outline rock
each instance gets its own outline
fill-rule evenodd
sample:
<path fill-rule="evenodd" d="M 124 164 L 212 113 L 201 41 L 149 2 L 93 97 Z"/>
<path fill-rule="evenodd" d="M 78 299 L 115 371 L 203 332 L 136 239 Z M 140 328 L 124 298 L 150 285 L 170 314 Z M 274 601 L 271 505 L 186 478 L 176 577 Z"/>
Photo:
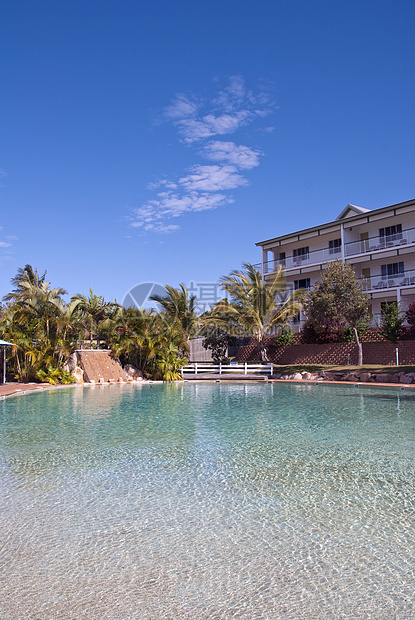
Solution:
<path fill-rule="evenodd" d="M 371 376 L 370 373 L 363 373 L 365 372 L 361 373 L 360 372 L 359 379 L 362 382 L 368 382 Z"/>
<path fill-rule="evenodd" d="M 302 375 L 299 373 L 294 373 L 292 376 L 292 380 L 297 380 L 295 381 L 301 380 L 303 379 Z"/>
<path fill-rule="evenodd" d="M 77 353 L 75 352 L 71 354 L 65 362 L 62 369 L 73 374 L 74 369 L 78 366 L 78 362 Z"/>
<path fill-rule="evenodd" d="M 408 384 L 413 383 L 413 377 L 402 373 L 398 382 Z"/>
<path fill-rule="evenodd" d="M 351 372 L 346 375 L 345 380 L 350 382 L 354 382 L 358 381 L 358 380 L 357 376 L 355 372 Z"/>
<path fill-rule="evenodd" d="M 392 375 L 384 373 L 382 374 L 380 374 L 376 375 L 376 382 L 384 383 L 388 383 L 392 382 Z"/>
<path fill-rule="evenodd" d="M 127 364 L 123 369 L 127 379 L 138 380 L 139 378 L 143 379 L 143 375 L 142 371 L 133 366 L 129 364 Z"/>
<path fill-rule="evenodd" d="M 313 376 L 311 373 L 307 372 L 303 372 L 301 373 L 303 380 L 310 380 L 314 377 Z"/>
<path fill-rule="evenodd" d="M 78 384 L 80 384 L 84 383 L 84 376 L 83 378 L 84 373 L 82 369 L 80 367 L 76 366 L 73 368 L 74 369 L 70 371 L 74 378 L 75 378 L 75 382 Z"/>
<path fill-rule="evenodd" d="M 119 377 L 117 381 L 119 383 L 124 383 L 124 379 L 121 377 Z"/>

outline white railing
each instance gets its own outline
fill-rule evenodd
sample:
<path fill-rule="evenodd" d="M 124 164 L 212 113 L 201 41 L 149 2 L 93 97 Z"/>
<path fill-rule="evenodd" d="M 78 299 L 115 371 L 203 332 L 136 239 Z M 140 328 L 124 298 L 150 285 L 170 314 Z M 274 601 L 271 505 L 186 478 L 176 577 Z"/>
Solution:
<path fill-rule="evenodd" d="M 394 288 L 398 288 L 415 285 L 415 270 L 408 270 L 400 274 L 383 276 L 379 275 L 360 279 L 361 285 L 364 292 Z"/>
<path fill-rule="evenodd" d="M 345 243 L 345 255 L 347 256 L 358 255 L 364 253 L 386 250 L 396 247 L 404 246 L 415 242 L 415 228 L 406 229 L 401 232 L 390 235 L 386 235 L 382 237 L 378 235 L 365 240 L 361 240 Z"/>
<path fill-rule="evenodd" d="M 348 257 L 362 254 L 388 250 L 392 248 L 405 246 L 410 244 L 415 243 L 415 228 L 411 228 L 395 234 L 382 237 L 378 235 L 365 240 L 358 240 L 345 243 L 344 248 L 345 257 Z M 298 269 L 305 266 L 315 265 L 333 261 L 341 258 L 341 247 L 334 248 L 324 248 L 317 250 L 312 250 L 307 254 L 300 256 L 288 256 L 283 259 L 278 259 L 266 261 L 263 265 L 264 275 L 275 271 L 278 265 L 282 265 L 287 270 L 294 269 Z"/>
<path fill-rule="evenodd" d="M 286 270 L 293 269 L 297 269 L 307 265 L 316 264 L 321 264 L 339 259 L 341 258 L 341 248 L 325 248 L 320 250 L 311 251 L 307 254 L 300 256 L 289 256 L 284 259 L 271 260 L 264 263 L 264 269 L 265 273 L 271 273 L 276 270 L 278 265 L 282 265 Z"/>
<path fill-rule="evenodd" d="M 272 375 L 274 366 L 272 362 L 268 364 L 251 364 L 246 363 L 219 364 L 197 363 L 195 362 L 181 368 L 181 373 L 184 377 L 186 373 L 195 375 L 200 374 L 211 373 L 220 375 L 230 373 L 245 374 L 243 375 L 264 373 Z"/>

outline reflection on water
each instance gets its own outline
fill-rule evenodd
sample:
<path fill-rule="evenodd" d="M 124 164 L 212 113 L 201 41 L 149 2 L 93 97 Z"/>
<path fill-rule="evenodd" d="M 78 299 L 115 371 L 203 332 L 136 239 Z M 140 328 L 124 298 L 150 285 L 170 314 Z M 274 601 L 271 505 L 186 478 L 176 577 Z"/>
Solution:
<path fill-rule="evenodd" d="M 412 595 L 415 583 L 414 544 L 414 466 L 415 394 L 409 390 L 344 386 L 267 384 L 187 384 L 165 385 L 80 387 L 39 393 L 0 402 L 0 490 L 3 499 L 0 520 L 0 539 L 3 544 L 0 575 L 5 587 L 3 618 L 79 619 L 234 618 L 414 618 Z"/>

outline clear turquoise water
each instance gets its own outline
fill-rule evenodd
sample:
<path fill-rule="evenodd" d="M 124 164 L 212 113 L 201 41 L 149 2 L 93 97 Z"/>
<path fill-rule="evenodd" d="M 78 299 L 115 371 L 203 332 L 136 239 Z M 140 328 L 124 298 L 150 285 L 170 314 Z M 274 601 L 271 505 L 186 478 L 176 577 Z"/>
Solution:
<path fill-rule="evenodd" d="M 20 396 L 0 401 L 0 620 L 255 619 L 414 619 L 415 559 L 414 465 L 415 445 L 415 391 L 347 386 L 284 384 L 184 384 L 178 385 L 109 386 L 79 387 Z"/>

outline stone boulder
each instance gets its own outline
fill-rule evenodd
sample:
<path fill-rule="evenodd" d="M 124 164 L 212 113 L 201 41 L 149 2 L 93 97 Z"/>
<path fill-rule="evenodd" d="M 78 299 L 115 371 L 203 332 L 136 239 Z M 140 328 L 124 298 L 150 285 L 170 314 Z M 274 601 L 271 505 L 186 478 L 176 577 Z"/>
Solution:
<path fill-rule="evenodd" d="M 127 364 L 123 369 L 126 376 L 127 380 L 133 380 L 137 381 L 143 379 L 143 375 L 142 371 L 133 366 L 129 364 Z"/>
<path fill-rule="evenodd" d="M 385 383 L 389 383 L 393 382 L 393 375 L 384 373 L 376 375 L 376 382 Z"/>
<path fill-rule="evenodd" d="M 78 384 L 80 384 L 84 383 L 84 376 L 83 378 L 84 373 L 82 369 L 80 367 L 76 366 L 70 371 L 74 378 L 75 378 L 75 382 Z"/>
<path fill-rule="evenodd" d="M 68 358 L 65 362 L 63 366 L 63 370 L 69 372 L 73 373 L 74 369 L 79 366 L 78 365 L 78 360 L 77 353 L 75 352 L 71 354 L 70 354 Z"/>
<path fill-rule="evenodd" d="M 291 376 L 292 380 L 298 381 L 303 379 L 303 376 L 299 373 L 295 373 Z"/>

